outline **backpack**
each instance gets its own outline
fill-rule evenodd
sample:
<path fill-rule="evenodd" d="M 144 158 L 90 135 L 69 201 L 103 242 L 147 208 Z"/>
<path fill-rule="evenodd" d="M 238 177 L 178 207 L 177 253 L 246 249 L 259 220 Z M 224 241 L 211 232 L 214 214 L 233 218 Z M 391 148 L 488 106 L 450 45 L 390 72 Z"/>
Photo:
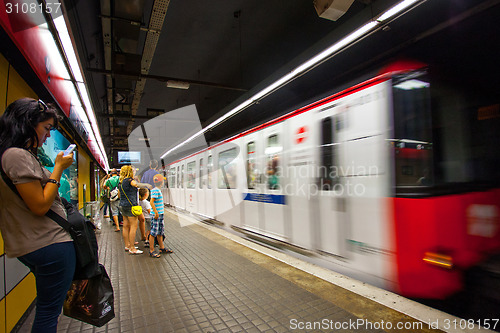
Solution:
<path fill-rule="evenodd" d="M 119 199 L 119 191 L 118 187 L 114 188 L 110 193 L 109 199 L 112 203 L 113 202 Z"/>

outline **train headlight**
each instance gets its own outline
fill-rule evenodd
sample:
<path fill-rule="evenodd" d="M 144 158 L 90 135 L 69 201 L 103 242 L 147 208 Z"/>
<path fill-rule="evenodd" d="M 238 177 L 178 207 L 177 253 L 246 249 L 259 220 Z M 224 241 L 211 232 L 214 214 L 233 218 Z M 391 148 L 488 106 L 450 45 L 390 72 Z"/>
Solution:
<path fill-rule="evenodd" d="M 432 252 L 426 252 L 423 258 L 423 261 L 432 265 L 448 269 L 452 269 L 453 267 L 453 261 L 451 256 L 443 254 Z"/>

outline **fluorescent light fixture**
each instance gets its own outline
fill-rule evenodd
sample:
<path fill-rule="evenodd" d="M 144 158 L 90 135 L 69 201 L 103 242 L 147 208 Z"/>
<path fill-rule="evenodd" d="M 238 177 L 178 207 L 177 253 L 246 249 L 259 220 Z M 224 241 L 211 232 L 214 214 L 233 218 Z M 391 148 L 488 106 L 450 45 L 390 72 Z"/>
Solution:
<path fill-rule="evenodd" d="M 408 7 L 420 0 L 404 0 L 393 7 L 381 15 L 377 20 L 377 22 L 383 22 L 396 15 Z"/>
<path fill-rule="evenodd" d="M 75 109 L 81 119 L 91 138 L 97 144 L 98 152 L 103 162 L 103 167 L 108 171 L 109 165 L 96 119 L 93 110 L 83 77 L 67 27 L 63 16 L 59 16 L 53 20 L 55 26 L 66 58 L 69 64 L 70 70 L 76 82 L 72 83 L 71 93 Z M 63 56 L 57 52 L 51 56 L 55 59 L 57 59 L 58 69 L 65 72 L 69 79 L 70 77 L 62 60 Z M 55 44 L 50 48 L 58 51 L 52 36 L 52 43 L 47 45 Z M 84 105 L 80 104 L 79 94 Z"/>
<path fill-rule="evenodd" d="M 396 88 L 404 90 L 411 90 L 416 89 L 427 88 L 431 85 L 427 82 L 426 82 L 414 79 L 409 80 L 405 81 L 393 86 Z"/>
<path fill-rule="evenodd" d="M 415 3 L 423 0 L 404 0 L 399 3 L 381 15 L 375 21 L 371 21 L 356 30 L 307 61 L 297 67 L 290 72 L 257 93 L 244 102 L 239 105 L 198 132 L 181 143 L 164 153 L 161 158 L 165 157 L 175 150 L 186 144 L 205 132 L 219 124 L 230 117 L 246 108 L 289 82 L 304 72 L 312 68 L 321 62 L 355 41 L 365 36 L 372 31 L 384 21 L 394 16 Z"/>
<path fill-rule="evenodd" d="M 64 17 L 62 15 L 53 20 L 54 24 L 58 33 L 60 39 L 65 53 L 75 80 L 79 82 L 83 82 L 83 77 L 81 73 L 80 69 L 75 52 L 72 45 L 71 39 L 68 33 L 66 25 L 64 21 Z"/>

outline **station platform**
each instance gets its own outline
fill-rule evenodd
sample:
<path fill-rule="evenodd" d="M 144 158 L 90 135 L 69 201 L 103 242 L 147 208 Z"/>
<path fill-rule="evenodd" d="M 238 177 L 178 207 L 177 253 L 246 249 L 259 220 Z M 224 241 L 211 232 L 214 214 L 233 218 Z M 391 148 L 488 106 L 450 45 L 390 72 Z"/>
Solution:
<path fill-rule="evenodd" d="M 175 253 L 162 255 L 159 259 L 151 258 L 140 243 L 139 248 L 145 251 L 143 255 L 131 255 L 125 252 L 122 237 L 109 222 L 103 222 L 98 234 L 100 262 L 106 267 L 114 288 L 116 317 L 103 327 L 98 328 L 61 315 L 59 321 L 58 332 L 247 332 L 437 332 L 431 321 L 436 321 L 441 329 L 447 315 L 410 301 L 388 292 L 316 267 L 316 271 L 307 269 L 313 266 L 274 250 L 251 242 L 219 228 L 199 222 L 192 218 L 167 209 L 165 216 L 166 244 Z M 30 332 L 34 316 L 33 310 L 18 332 Z M 411 314 L 419 306 L 423 307 L 422 320 Z M 328 275 L 336 277 L 345 284 L 341 286 L 329 281 Z"/>

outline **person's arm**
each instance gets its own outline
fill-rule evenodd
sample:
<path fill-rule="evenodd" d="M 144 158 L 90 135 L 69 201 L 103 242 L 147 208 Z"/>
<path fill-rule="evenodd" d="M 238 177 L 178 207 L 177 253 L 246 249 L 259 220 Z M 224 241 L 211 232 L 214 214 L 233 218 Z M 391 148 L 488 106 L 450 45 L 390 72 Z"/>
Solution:
<path fill-rule="evenodd" d="M 145 188 L 150 189 L 153 187 L 149 184 L 145 183 L 140 183 L 134 180 L 132 180 L 130 184 L 132 185 L 130 186 L 133 186 L 137 188 Z"/>
<path fill-rule="evenodd" d="M 58 187 L 56 183 L 49 182 L 42 188 L 40 181 L 36 180 L 36 181 L 25 183 L 15 185 L 21 197 L 31 211 L 38 216 L 42 216 L 46 214 L 52 205 L 58 193 Z M 49 178 L 60 182 L 63 171 L 73 163 L 73 153 L 63 157 L 63 152 L 61 152 L 56 156 L 54 169 Z"/>
<path fill-rule="evenodd" d="M 151 206 L 154 212 L 154 218 L 157 219 L 159 218 L 159 216 L 158 212 L 154 203 L 155 203 L 155 198 L 151 198 Z"/>

